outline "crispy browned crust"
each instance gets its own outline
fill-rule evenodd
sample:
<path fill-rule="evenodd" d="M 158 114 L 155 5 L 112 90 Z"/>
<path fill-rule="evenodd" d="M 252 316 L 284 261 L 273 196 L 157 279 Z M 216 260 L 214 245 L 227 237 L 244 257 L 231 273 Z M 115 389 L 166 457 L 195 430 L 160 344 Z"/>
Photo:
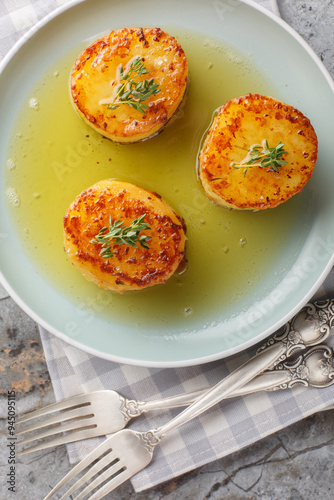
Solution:
<path fill-rule="evenodd" d="M 230 208 L 260 210 L 275 207 L 301 191 L 311 177 L 317 158 L 318 141 L 310 120 L 295 108 L 272 98 L 256 94 L 248 94 L 228 102 L 220 108 L 210 128 L 199 156 L 199 176 L 207 196 L 217 203 Z M 260 144 L 266 138 L 270 147 L 275 147 L 281 140 L 284 144 L 284 150 L 289 153 L 282 158 L 289 163 L 281 167 L 278 172 L 258 167 L 248 169 L 245 177 L 243 168 L 234 169 L 231 163 L 242 161 L 246 153 L 242 148 L 248 149 L 254 144 Z"/>
<path fill-rule="evenodd" d="M 164 282 L 174 273 L 185 256 L 185 227 L 184 222 L 158 194 L 151 192 L 129 183 L 112 180 L 105 180 L 99 182 L 78 195 L 68 209 L 64 218 L 64 244 L 66 252 L 75 267 L 79 269 L 87 279 L 106 289 L 114 290 L 121 293 L 127 290 L 138 290 Z M 101 228 L 109 226 L 109 215 L 113 221 L 118 220 L 123 222 L 124 226 L 129 226 L 132 221 L 145 213 L 144 221 L 150 225 L 151 229 L 141 233 L 151 236 L 148 250 L 140 246 L 136 248 L 126 245 L 111 245 L 111 250 L 116 254 L 107 260 L 99 255 L 101 248 L 99 244 L 91 243 Z"/>
<path fill-rule="evenodd" d="M 70 91 L 72 102 L 79 115 L 98 132 L 114 141 L 126 143 L 135 142 L 146 139 L 158 133 L 175 113 L 183 99 L 187 85 L 188 75 L 188 66 L 186 56 L 182 48 L 174 38 L 160 29 L 124 28 L 110 33 L 98 39 L 83 51 L 77 59 L 72 70 Z M 143 57 L 145 66 L 149 73 L 136 78 L 136 81 L 153 78 L 162 90 L 157 94 L 152 96 L 145 102 L 149 107 L 145 115 L 125 104 L 114 110 L 110 109 L 105 105 L 98 104 L 101 100 L 109 97 L 117 85 L 115 81 L 116 69 L 121 63 L 124 67 L 127 62 L 137 56 Z"/>

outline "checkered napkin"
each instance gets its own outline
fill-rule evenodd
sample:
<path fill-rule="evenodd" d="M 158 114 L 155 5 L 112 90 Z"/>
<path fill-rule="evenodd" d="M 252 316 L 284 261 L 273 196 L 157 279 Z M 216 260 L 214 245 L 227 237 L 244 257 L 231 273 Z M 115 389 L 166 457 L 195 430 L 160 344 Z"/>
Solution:
<path fill-rule="evenodd" d="M 166 436 L 156 449 L 153 462 L 131 480 L 136 491 L 141 491 L 234 452 L 309 415 L 327 408 L 334 404 L 334 387 L 321 390 L 300 388 L 272 393 L 261 393 L 227 400 L 214 407 L 203 415 Z M 238 355 L 224 360 L 193 367 L 166 369 L 139 367 L 115 363 L 95 357 L 67 344 L 41 328 L 41 336 L 56 398 L 60 400 L 76 394 L 103 389 L 114 389 L 129 399 L 145 400 L 165 397 L 215 384 L 248 359 L 255 353 L 257 346 Z M 70 0 L 2 0 L 0 4 L 0 21 L 1 57 L 5 54 L 13 44 L 26 30 L 51 11 Z M 138 429 L 147 429 L 161 426 L 180 411 L 175 409 L 169 411 L 153 412 L 134 420 L 129 426 Z M 68 445 L 69 458 L 73 464 L 87 455 L 104 437 Z M 317 296 L 330 295 L 334 292 L 334 269 L 319 291 Z M 258 3 L 279 14 L 274 0 L 258 0 Z"/>

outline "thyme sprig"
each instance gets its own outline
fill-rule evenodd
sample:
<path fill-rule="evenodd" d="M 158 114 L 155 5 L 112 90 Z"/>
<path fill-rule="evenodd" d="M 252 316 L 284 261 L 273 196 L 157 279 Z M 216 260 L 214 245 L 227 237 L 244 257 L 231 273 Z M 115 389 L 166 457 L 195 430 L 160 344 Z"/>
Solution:
<path fill-rule="evenodd" d="M 133 77 L 139 77 L 149 73 L 146 68 L 143 62 L 143 58 L 138 55 L 131 63 L 127 72 L 121 63 L 119 70 L 120 86 L 118 86 L 115 98 L 112 102 L 107 104 L 109 109 L 114 109 L 118 108 L 120 104 L 126 104 L 139 111 L 144 114 L 148 108 L 148 105 L 144 103 L 150 96 L 155 95 L 161 91 L 158 84 L 154 82 L 154 79 L 135 81 Z"/>
<path fill-rule="evenodd" d="M 110 258 L 116 253 L 111 251 L 111 244 L 115 244 L 119 245 L 124 244 L 129 246 L 136 247 L 138 243 L 144 248 L 149 249 L 148 241 L 152 237 L 145 235 L 138 235 L 142 231 L 151 229 L 148 223 L 142 222 L 147 214 L 144 214 L 132 221 L 129 227 L 125 227 L 121 221 L 115 220 L 113 223 L 111 215 L 109 218 L 109 227 L 103 227 L 94 238 L 90 242 L 94 244 L 98 244 L 103 245 L 99 255 L 106 259 Z"/>
<path fill-rule="evenodd" d="M 245 148 L 240 148 L 248 151 L 249 158 L 247 161 L 238 163 L 236 162 L 231 163 L 231 166 L 235 169 L 243 168 L 245 177 L 249 168 L 257 167 L 266 168 L 271 171 L 278 172 L 280 167 L 288 163 L 287 161 L 281 159 L 284 154 L 289 154 L 283 149 L 285 144 L 280 141 L 278 143 L 275 147 L 270 148 L 266 139 L 265 139 L 262 144 L 256 144 L 250 147 L 249 149 Z"/>

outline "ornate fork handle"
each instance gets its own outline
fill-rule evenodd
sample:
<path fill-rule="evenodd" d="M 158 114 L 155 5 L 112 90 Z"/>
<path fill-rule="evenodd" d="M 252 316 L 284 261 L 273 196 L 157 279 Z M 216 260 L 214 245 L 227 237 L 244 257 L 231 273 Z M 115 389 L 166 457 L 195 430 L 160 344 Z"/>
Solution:
<path fill-rule="evenodd" d="M 282 363 L 275 367 L 275 371 L 285 373 L 288 379 L 287 382 L 272 388 L 271 390 L 276 390 L 280 389 L 291 388 L 298 384 L 320 388 L 328 387 L 334 383 L 334 365 L 333 350 L 327 346 L 323 345 L 310 348 L 305 355 L 300 355 L 295 361 Z"/>
<path fill-rule="evenodd" d="M 200 415 L 204 412 L 223 399 L 235 392 L 254 378 L 254 369 L 259 371 L 259 365 L 265 366 L 266 359 L 260 357 L 263 355 L 267 356 L 267 360 L 271 357 L 276 360 L 275 355 L 279 350 L 272 351 L 273 357 L 271 353 L 271 349 L 277 349 L 283 344 L 279 343 L 268 348 L 267 352 L 263 351 L 248 362 L 205 393 L 173 419 L 169 422 L 160 428 L 150 432 L 150 436 L 146 436 L 151 440 L 151 446 L 154 447 L 166 433 L 182 425 L 195 417 Z M 317 373 L 315 383 L 322 387 L 329 385 L 328 380 L 328 376 L 331 384 L 334 380 L 334 375 L 333 352 L 329 347 L 325 346 L 315 347 L 308 352 L 298 366 L 302 366 L 302 362 L 306 368 L 312 369 L 312 366 L 316 366 L 315 373 Z M 291 381 L 293 378 L 293 371 L 290 373 Z M 320 377 L 317 371 L 320 365 Z M 306 376 L 299 380 L 307 380 Z M 289 369 L 285 371 L 289 374 Z"/>
<path fill-rule="evenodd" d="M 286 347 L 286 352 L 275 363 L 275 365 L 284 361 L 298 350 L 302 350 L 310 346 L 313 346 L 324 342 L 334 324 L 334 299 L 320 299 L 312 303 L 308 303 L 288 322 L 273 336 L 262 346 L 256 352 L 260 352 L 272 345 L 278 342 L 282 342 Z"/>
<path fill-rule="evenodd" d="M 325 345 L 320 345 L 309 349 L 295 360 L 290 362 L 282 362 L 270 370 L 264 372 L 253 379 L 243 386 L 233 391 L 228 397 L 234 397 L 243 396 L 262 391 L 274 391 L 292 388 L 297 385 L 301 385 L 322 388 L 327 387 L 334 384 L 334 357 L 333 350 L 329 347 Z M 160 400 L 156 400 L 145 402 L 139 402 L 122 398 L 122 410 L 125 420 L 128 421 L 132 418 L 138 416 L 142 413 L 153 410 L 161 410 L 176 407 L 181 407 L 189 405 L 211 388 L 208 387 L 189 393 L 181 394 Z"/>

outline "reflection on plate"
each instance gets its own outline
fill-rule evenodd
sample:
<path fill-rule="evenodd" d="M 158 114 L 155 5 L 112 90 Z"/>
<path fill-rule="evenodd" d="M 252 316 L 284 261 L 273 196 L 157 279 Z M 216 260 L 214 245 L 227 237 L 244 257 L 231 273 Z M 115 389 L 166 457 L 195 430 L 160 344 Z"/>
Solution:
<path fill-rule="evenodd" d="M 2 190 L 0 198 L 1 230 L 0 263 L 3 284 L 26 312 L 55 335 L 87 351 L 108 359 L 150 366 L 181 366 L 205 362 L 227 356 L 261 340 L 288 320 L 315 291 L 333 263 L 334 238 L 331 217 L 334 208 L 330 190 L 334 175 L 330 168 L 330 135 L 333 128 L 333 85 L 326 71 L 308 47 L 285 23 L 252 4 L 241 2 L 169 2 L 145 0 L 139 7 L 135 0 L 112 4 L 106 0 L 87 0 L 59 10 L 39 25 L 18 44 L 4 62 L 0 79 L 1 106 L 9 120 L 1 124 Z M 208 202 L 196 177 L 196 159 L 201 140 L 216 108 L 232 98 L 250 92 L 268 94 L 297 107 L 311 120 L 319 138 L 319 158 L 313 177 L 303 192 L 278 208 L 262 213 L 228 212 Z M 67 86 L 70 68 L 81 49 L 101 33 L 129 25 L 134 26 L 159 26 L 177 38 L 187 53 L 191 77 L 189 92 L 182 114 L 159 136 L 137 145 L 118 146 L 99 136 L 79 119 L 69 103 Z M 170 279 L 167 284 L 142 292 L 119 296 L 101 290 L 84 280 L 66 259 L 62 246 L 62 217 L 68 205 L 78 193 L 99 180 L 112 177 L 132 182 L 159 193 L 183 216 L 188 227 L 187 271 Z"/>

